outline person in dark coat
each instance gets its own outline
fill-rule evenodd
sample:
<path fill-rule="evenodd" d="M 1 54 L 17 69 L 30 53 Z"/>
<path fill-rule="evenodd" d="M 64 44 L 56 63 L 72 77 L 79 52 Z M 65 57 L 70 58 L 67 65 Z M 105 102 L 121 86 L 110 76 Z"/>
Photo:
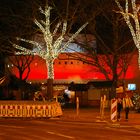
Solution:
<path fill-rule="evenodd" d="M 123 107 L 122 100 L 123 99 L 119 98 L 117 100 L 117 120 L 120 121 L 121 117 L 121 112 Z"/>

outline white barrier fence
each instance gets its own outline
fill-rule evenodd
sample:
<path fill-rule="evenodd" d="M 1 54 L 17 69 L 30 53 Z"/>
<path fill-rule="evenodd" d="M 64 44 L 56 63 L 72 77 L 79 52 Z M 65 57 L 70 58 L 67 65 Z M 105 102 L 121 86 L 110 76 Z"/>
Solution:
<path fill-rule="evenodd" d="M 58 102 L 43 102 L 37 101 L 39 102 L 27 101 L 0 101 L 0 117 L 47 117 L 45 118 L 54 117 L 60 116 L 62 115 L 62 111 L 61 106 Z"/>

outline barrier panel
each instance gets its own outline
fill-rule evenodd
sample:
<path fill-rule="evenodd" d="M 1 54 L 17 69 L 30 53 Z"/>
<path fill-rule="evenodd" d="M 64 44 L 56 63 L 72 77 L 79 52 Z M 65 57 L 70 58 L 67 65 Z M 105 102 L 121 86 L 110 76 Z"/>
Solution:
<path fill-rule="evenodd" d="M 47 117 L 45 118 L 54 117 L 60 116 L 62 115 L 62 111 L 61 106 L 58 102 L 48 102 L 34 101 L 36 102 L 32 101 L 0 101 L 0 117 Z"/>
<path fill-rule="evenodd" d="M 116 122 L 117 120 L 117 99 L 112 99 L 111 102 L 111 120 L 112 122 Z"/>
<path fill-rule="evenodd" d="M 106 96 L 105 94 L 102 98 L 101 96 L 100 105 L 100 117 L 102 121 L 104 118 L 104 113 L 106 101 Z"/>

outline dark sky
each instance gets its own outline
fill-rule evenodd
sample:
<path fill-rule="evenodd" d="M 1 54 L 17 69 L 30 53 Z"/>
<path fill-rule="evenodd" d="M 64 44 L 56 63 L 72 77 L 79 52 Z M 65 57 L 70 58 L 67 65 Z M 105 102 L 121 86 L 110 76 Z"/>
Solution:
<path fill-rule="evenodd" d="M 114 0 L 69 0 L 68 15 L 68 21 L 69 23 L 73 23 L 73 26 L 71 26 L 71 32 L 75 32 L 80 26 L 90 19 L 89 25 L 87 26 L 86 31 L 86 33 L 95 34 L 94 30 L 96 29 L 96 32 L 104 39 L 107 44 L 111 46 L 113 42 L 113 32 L 112 34 L 113 28 L 112 22 L 114 17 L 118 17 L 113 12 L 114 8 L 116 8 L 114 4 Z M 36 29 L 33 21 L 37 16 L 39 19 L 40 15 L 38 13 L 38 9 L 39 5 L 44 6 L 45 2 L 45 0 L 1 0 L 0 3 L 0 45 L 3 46 L 9 46 L 7 45 L 6 45 L 9 40 L 13 39 L 17 36 L 22 36 L 27 37 L 31 36 L 31 34 L 35 33 Z M 66 16 L 66 12 L 67 4 L 68 0 L 49 0 L 49 4 L 53 6 L 54 8 L 52 11 L 52 19 L 54 19 L 59 16 L 59 18 L 63 20 Z M 121 34 L 126 32 L 122 30 L 122 29 L 127 30 L 127 27 L 121 29 L 121 28 L 119 26 L 121 33 Z M 85 30 L 82 31 L 84 34 Z"/>

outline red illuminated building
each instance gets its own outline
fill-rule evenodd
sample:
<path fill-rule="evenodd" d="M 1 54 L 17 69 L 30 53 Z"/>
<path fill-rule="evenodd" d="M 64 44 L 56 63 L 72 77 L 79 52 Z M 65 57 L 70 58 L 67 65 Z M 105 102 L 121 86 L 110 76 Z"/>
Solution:
<path fill-rule="evenodd" d="M 62 60 L 60 59 L 56 59 L 54 63 L 54 71 L 55 77 L 54 82 L 59 84 L 59 83 L 63 84 L 67 84 L 72 82 L 77 83 L 86 83 L 90 81 L 104 81 L 106 80 L 104 75 L 100 72 L 97 72 L 95 67 L 92 66 L 82 62 L 78 60 L 66 59 Z M 88 91 L 80 92 L 81 91 L 76 92 L 75 99 L 78 95 L 80 102 L 80 104 L 83 105 L 88 105 L 93 106 L 91 105 L 97 106 L 95 105 L 99 106 L 100 104 L 100 100 L 101 96 L 105 94 L 107 97 L 108 100 L 109 98 L 109 90 L 106 90 L 106 86 L 104 89 L 101 85 L 99 90 L 95 89 L 89 89 Z M 45 60 L 37 56 L 35 56 L 30 66 L 31 71 L 30 72 L 27 81 L 30 82 L 37 82 L 45 83 L 47 80 L 47 69 Z M 136 88 L 138 89 L 139 85 L 140 87 L 139 76 L 140 76 L 139 72 L 137 59 L 138 57 L 137 52 L 133 57 L 130 64 L 125 77 L 126 81 L 126 89 L 128 84 L 132 83 L 136 84 Z M 13 66 L 12 70 L 14 74 L 18 77 L 19 77 L 19 75 L 18 70 L 14 67 Z M 61 58 L 66 58 L 66 53 L 59 54 Z M 25 71 L 24 76 L 26 76 L 26 72 L 28 71 Z"/>
<path fill-rule="evenodd" d="M 92 67 L 94 66 L 82 62 L 78 60 L 62 60 L 56 59 L 54 63 L 54 66 L 55 80 L 64 80 L 73 81 L 92 80 L 105 80 L 105 76 L 100 72 L 95 71 L 95 67 Z M 35 56 L 30 66 L 31 70 L 29 75 L 28 77 L 28 81 L 32 81 L 37 82 L 35 81 L 42 82 L 46 82 L 47 76 L 47 69 L 46 65 L 45 60 L 37 56 Z M 126 75 L 126 79 L 132 81 L 135 79 L 139 79 L 139 73 L 137 59 L 137 54 L 135 54 L 132 59 L 131 62 L 131 64 L 128 69 Z M 15 68 L 13 68 L 13 73 L 16 74 L 17 77 L 19 77 L 19 74 L 17 69 Z M 61 54 L 61 57 L 66 57 L 66 54 L 62 53 L 64 54 Z M 26 74 L 26 70 L 24 74 L 25 76 Z"/>
<path fill-rule="evenodd" d="M 96 68 L 91 65 L 84 63 L 78 60 L 70 59 L 63 59 L 64 58 L 68 58 L 66 54 L 67 53 L 75 53 L 74 51 L 72 52 L 65 52 L 61 53 L 59 57 L 62 58 L 62 59 L 56 59 L 54 63 L 54 71 L 55 79 L 53 80 L 60 82 L 68 82 L 68 83 L 73 81 L 76 82 L 90 81 L 102 80 L 106 80 L 105 75 L 100 72 L 96 70 Z M 47 69 L 46 65 L 45 60 L 44 60 L 38 56 L 35 56 L 30 66 L 30 72 L 27 80 L 31 82 L 46 82 L 47 76 Z M 126 73 L 126 74 L 125 78 L 128 83 L 136 83 L 138 86 L 139 84 L 139 75 L 138 62 L 137 60 L 138 56 L 137 51 L 131 60 L 130 64 Z M 89 34 L 88 38 L 95 47 L 96 47 L 96 38 L 90 35 Z M 41 36 L 40 35 L 36 35 L 34 39 L 35 40 L 38 42 L 42 42 L 43 41 Z M 19 75 L 18 70 L 14 67 L 13 66 L 12 70 L 14 74 L 18 77 L 19 77 Z M 81 43 L 83 40 L 82 36 L 81 34 L 78 38 L 78 39 Z M 26 76 L 26 72 L 28 71 L 25 71 L 24 76 Z M 74 44 L 70 45 L 73 46 Z"/>

